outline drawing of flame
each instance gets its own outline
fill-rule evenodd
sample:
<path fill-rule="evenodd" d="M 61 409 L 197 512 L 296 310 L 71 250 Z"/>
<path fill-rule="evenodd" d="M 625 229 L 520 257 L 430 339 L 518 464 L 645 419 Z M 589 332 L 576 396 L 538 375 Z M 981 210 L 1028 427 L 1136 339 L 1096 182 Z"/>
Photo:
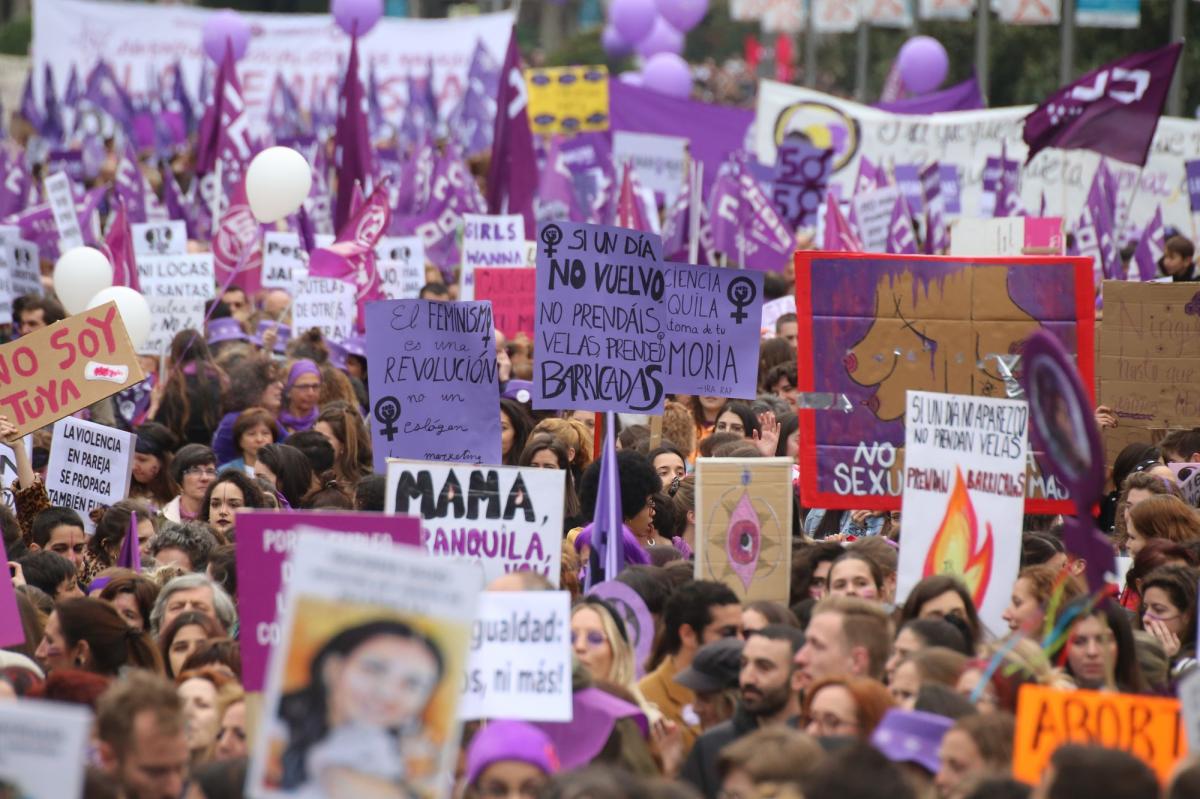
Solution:
<path fill-rule="evenodd" d="M 989 584 L 993 562 L 992 523 L 987 523 L 982 544 L 979 540 L 979 524 L 961 470 L 956 467 L 956 477 L 944 518 L 935 536 L 925 562 L 923 576 L 939 574 L 953 574 L 965 584 L 977 607 L 981 606 Z"/>

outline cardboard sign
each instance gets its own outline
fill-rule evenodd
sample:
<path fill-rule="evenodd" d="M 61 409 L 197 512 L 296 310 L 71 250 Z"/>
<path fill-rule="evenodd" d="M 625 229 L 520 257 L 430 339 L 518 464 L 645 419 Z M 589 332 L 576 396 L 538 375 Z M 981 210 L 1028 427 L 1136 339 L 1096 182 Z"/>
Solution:
<path fill-rule="evenodd" d="M 955 256 L 997 256 L 1049 254 L 1062 254 L 1064 245 L 1061 218 L 1002 217 L 985 219 L 975 218 L 960 218 L 950 228 L 951 240 L 949 254 Z"/>
<path fill-rule="evenodd" d="M 89 708 L 81 705 L 23 698 L 19 700 L 0 703 L 0 785 L 4 786 L 4 795 L 24 799 L 60 799 L 83 796 L 85 767 L 88 761 L 88 747 L 93 715 Z"/>
<path fill-rule="evenodd" d="M 184 330 L 200 331 L 203 327 L 205 315 L 205 300 L 192 298 L 146 297 L 151 311 L 151 331 L 146 340 L 138 350 L 139 354 L 157 356 L 167 352 L 175 335 Z"/>
<path fill-rule="evenodd" d="M 524 218 L 521 214 L 493 215 L 463 214 L 462 266 L 459 299 L 465 301 L 475 300 L 475 268 L 518 268 L 532 266 L 526 259 Z"/>
<path fill-rule="evenodd" d="M 787 603 L 789 595 L 791 571 L 792 461 L 787 458 L 702 458 L 696 464 L 696 520 L 695 579 L 722 581 L 729 585 L 743 603 L 765 600 Z"/>
<path fill-rule="evenodd" d="M 572 656 L 569 625 L 571 596 L 565 591 L 485 592 L 480 595 L 478 616 L 473 629 L 463 697 L 459 707 L 459 718 L 463 720 L 498 718 L 531 721 L 571 721 L 573 716 L 571 681 Z"/>
<path fill-rule="evenodd" d="M 140 264 L 142 257 L 161 256 L 179 256 L 187 253 L 187 238 L 186 223 L 182 220 L 167 220 L 158 222 L 136 223 L 130 225 L 135 255 Z"/>
<path fill-rule="evenodd" d="M 1006 629 L 1002 617 L 1020 566 L 1020 538 L 1008 533 L 1021 527 L 1024 512 L 1029 410 L 1025 401 L 908 391 L 905 422 L 905 450 L 902 510 L 907 532 L 900 545 L 896 600 L 901 603 L 920 580 L 936 574 L 952 574 L 966 586 L 984 623 L 994 632 Z"/>
<path fill-rule="evenodd" d="M 1179 700 L 1150 696 L 1081 690 L 1067 691 L 1028 684 L 1020 688 L 1013 756 L 1013 777 L 1033 785 L 1038 783 L 1056 748 L 1067 743 L 1093 744 L 1119 749 L 1143 760 L 1165 781 L 1186 751 L 1186 739 L 1182 728 Z"/>
<path fill-rule="evenodd" d="M 1128 443 L 1154 440 L 1150 431 L 1155 428 L 1189 428 L 1200 425 L 1200 283 L 1149 283 L 1106 281 L 1102 285 L 1104 317 L 1099 336 L 1099 403 L 1110 407 L 1118 417 L 1119 427 L 1101 431 L 1109 463 Z"/>
<path fill-rule="evenodd" d="M 210 252 L 195 254 L 141 256 L 137 258 L 138 277 L 142 293 L 148 298 L 191 300 L 205 301 L 214 298 L 216 290 L 213 256 Z"/>
<path fill-rule="evenodd" d="M 308 256 L 300 243 L 298 233 L 283 231 L 270 231 L 263 234 L 262 285 L 264 289 L 281 289 L 294 293 L 297 284 L 307 277 Z"/>
<path fill-rule="evenodd" d="M 41 296 L 43 292 L 38 249 L 36 243 L 15 239 L 0 241 L 0 269 L 7 273 L 9 288 L 14 299 L 27 295 Z"/>
<path fill-rule="evenodd" d="M 237 514 L 236 558 L 239 581 L 239 614 L 243 663 L 242 682 L 248 691 L 261 691 L 265 681 L 269 651 L 282 639 L 277 617 L 292 573 L 285 564 L 287 555 L 294 550 L 301 534 L 349 539 L 387 546 L 394 544 L 418 547 L 422 544 L 420 520 L 409 516 L 319 511 L 290 511 L 286 513 L 243 510 Z"/>
<path fill-rule="evenodd" d="M 55 422 L 45 482 L 46 490 L 52 505 L 76 510 L 89 534 L 95 530 L 88 513 L 95 507 L 109 507 L 127 496 L 133 463 L 133 452 L 136 438 L 134 434 L 88 421 L 67 417 Z"/>
<path fill-rule="evenodd" d="M 536 281 L 536 269 L 476 269 L 475 274 L 475 296 L 478 301 L 491 301 L 495 327 L 511 340 L 521 333 L 532 339 L 534 335 L 534 324 Z"/>
<path fill-rule="evenodd" d="M 1200 463 L 1190 462 L 1168 463 L 1167 465 L 1175 474 L 1182 497 L 1186 502 L 1194 507 L 1200 506 Z"/>
<path fill-rule="evenodd" d="M 663 350 L 664 381 L 667 392 L 753 399 L 757 393 L 760 321 L 762 314 L 763 272 L 748 270 L 736 270 L 667 262 L 663 267 L 665 282 L 663 306 L 666 336 Z"/>
<path fill-rule="evenodd" d="M 298 333 L 314 328 L 319 329 L 326 340 L 338 343 L 354 336 L 357 313 L 357 289 L 353 283 L 339 279 L 323 277 L 307 277 L 298 284 L 292 308 L 292 329 Z"/>
<path fill-rule="evenodd" d="M 624 131 L 613 131 L 613 164 L 631 164 L 641 185 L 663 198 L 669 206 L 683 188 L 688 164 L 688 138 Z"/>
<path fill-rule="evenodd" d="M 491 305 L 479 302 L 442 302 L 419 300 L 370 302 L 365 313 L 374 459 L 376 472 L 385 472 L 388 457 L 455 462 L 492 463 L 500 462 L 499 388 Z"/>
<path fill-rule="evenodd" d="M 921 390 L 1004 398 L 1011 385 L 999 363 L 1009 363 L 1026 337 L 1039 328 L 1052 332 L 1076 358 L 1085 385 L 1092 384 L 1094 308 L 1090 262 L 1084 258 L 1044 257 L 955 259 L 946 257 L 817 253 L 797 253 L 796 264 L 799 368 L 798 390 L 844 398 L 852 410 L 800 410 L 801 502 L 811 508 L 897 510 L 903 483 L 902 458 L 907 390 Z M 1071 513 L 1067 489 L 1037 465 L 1035 451 L 1026 480 L 1028 513 Z"/>
<path fill-rule="evenodd" d="M 0 347 L 0 409 L 16 427 L 16 436 L 23 436 L 142 381 L 144 376 L 115 304 L 111 302 L 73 316 Z"/>
<path fill-rule="evenodd" d="M 420 516 L 424 543 L 430 554 L 474 561 L 476 577 L 482 586 L 512 571 L 533 571 L 547 578 L 553 586 L 559 586 L 565 476 L 560 470 L 493 466 L 479 467 L 391 461 L 386 466 L 385 512 Z"/>
<path fill-rule="evenodd" d="M 247 793 L 260 798 L 362 794 L 348 785 L 373 784 L 379 794 L 436 799 L 453 780 L 459 736 L 457 711 L 478 595 L 467 565 L 446 559 L 432 559 L 408 547 L 377 545 L 299 532 L 299 539 L 289 563 L 292 573 L 281 618 L 281 643 L 272 651 L 263 699 L 263 720 L 250 762 Z M 339 721 L 323 727 L 318 736 L 305 737 L 303 749 L 290 748 L 304 730 L 312 730 L 314 718 L 328 718 L 330 701 L 344 698 Z M 397 684 L 396 701 L 384 702 L 372 685 Z"/>
<path fill-rule="evenodd" d="M 535 333 L 537 356 L 534 367 L 534 408 L 661 414 L 665 396 L 662 372 L 666 320 L 661 317 L 661 303 L 665 294 L 665 279 L 661 270 L 661 241 L 658 236 L 612 227 L 564 222 L 544 224 L 539 231 Z"/>
<path fill-rule="evenodd" d="M 47 200 L 50 207 L 59 237 L 59 250 L 64 253 L 71 249 L 85 245 L 83 235 L 76 209 L 70 178 L 62 171 L 48 176 L 44 182 Z"/>
<path fill-rule="evenodd" d="M 525 85 L 528 102 L 528 117 L 531 130 L 536 134 L 572 133 L 608 130 L 609 124 L 608 69 L 604 65 L 525 69 Z"/>

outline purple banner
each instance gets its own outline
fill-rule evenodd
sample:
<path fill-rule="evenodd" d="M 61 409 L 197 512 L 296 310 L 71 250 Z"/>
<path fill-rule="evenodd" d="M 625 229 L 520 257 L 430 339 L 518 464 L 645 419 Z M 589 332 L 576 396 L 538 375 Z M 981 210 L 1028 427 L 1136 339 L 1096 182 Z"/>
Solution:
<path fill-rule="evenodd" d="M 493 464 L 500 463 L 499 389 L 492 308 L 489 302 L 439 302 L 420 300 L 395 300 L 366 304 L 366 332 L 375 471 L 385 473 L 387 458 Z"/>
<path fill-rule="evenodd" d="M 962 214 L 961 203 L 960 178 L 957 166 L 953 164 L 939 164 L 940 180 L 940 191 L 943 209 L 946 214 L 957 215 Z"/>
<path fill-rule="evenodd" d="M 1200 212 L 1200 160 L 1191 160 L 1185 162 L 1187 181 L 1187 187 L 1190 203 L 1190 209 L 1192 213 Z"/>
<path fill-rule="evenodd" d="M 540 409 L 567 409 L 661 414 L 665 392 L 662 373 L 667 322 L 661 314 L 666 282 L 660 268 L 661 242 L 658 236 L 613 227 L 563 222 L 542 225 L 537 240 L 537 273 L 535 339 L 538 356 L 535 362 L 533 407 Z"/>
<path fill-rule="evenodd" d="M 760 327 L 764 276 L 762 272 L 674 263 L 663 265 L 665 281 L 664 309 L 666 357 L 664 382 L 667 392 L 749 399 L 756 397 Z"/>
<path fill-rule="evenodd" d="M 242 661 L 242 681 L 247 691 L 261 691 L 264 685 L 270 648 L 279 641 L 280 631 L 276 623 L 277 613 L 283 602 L 283 591 L 288 571 L 284 567 L 285 560 L 296 544 L 297 528 L 315 528 L 331 536 L 359 538 L 386 545 L 397 544 L 421 547 L 421 522 L 417 517 L 371 513 L 335 513 L 323 511 L 291 511 L 284 513 L 265 511 L 241 511 L 237 516 L 236 557 L 239 589 L 238 604 Z"/>

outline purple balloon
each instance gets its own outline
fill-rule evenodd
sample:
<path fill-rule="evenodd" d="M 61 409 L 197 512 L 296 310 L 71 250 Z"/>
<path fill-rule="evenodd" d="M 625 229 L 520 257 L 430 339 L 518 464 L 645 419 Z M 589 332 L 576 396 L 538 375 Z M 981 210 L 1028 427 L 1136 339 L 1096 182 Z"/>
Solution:
<path fill-rule="evenodd" d="M 636 44 L 635 49 L 645 60 L 661 53 L 679 54 L 682 50 L 684 41 L 684 34 L 675 29 L 663 18 L 657 17 L 650 33 Z"/>
<path fill-rule="evenodd" d="M 947 52 L 940 42 L 930 36 L 918 36 L 910 39 L 902 46 L 897 56 L 897 67 L 904 85 L 910 92 L 919 95 L 933 91 L 942 85 L 948 73 L 949 61 Z"/>
<path fill-rule="evenodd" d="M 673 53 L 660 53 L 650 58 L 645 64 L 642 71 L 645 87 L 669 96 L 681 99 L 687 99 L 691 93 L 693 81 L 689 64 L 681 57 Z"/>
<path fill-rule="evenodd" d="M 619 74 L 618 79 L 624 84 L 641 87 L 644 83 L 644 77 L 641 72 L 630 70 Z"/>
<path fill-rule="evenodd" d="M 379 20 L 383 14 L 383 0 L 331 0 L 331 12 L 338 26 L 351 35 L 364 36 Z"/>
<path fill-rule="evenodd" d="M 683 32 L 691 31 L 704 17 L 708 9 L 708 0 L 656 0 L 656 5 L 659 15 L 672 25 L 676 29 Z"/>
<path fill-rule="evenodd" d="M 657 16 L 654 0 L 613 0 L 608 11 L 609 21 L 626 42 L 637 42 L 646 37 L 651 31 Z"/>
<path fill-rule="evenodd" d="M 610 24 L 604 28 L 601 39 L 601 42 L 606 54 L 613 58 L 618 58 L 623 57 L 632 53 L 633 49 L 632 45 L 623 38 L 618 30 Z"/>
<path fill-rule="evenodd" d="M 251 35 L 250 25 L 236 11 L 226 9 L 217 12 L 208 18 L 202 27 L 202 43 L 205 53 L 218 64 L 223 60 L 227 45 L 231 46 L 234 60 L 239 61 L 246 53 Z"/>

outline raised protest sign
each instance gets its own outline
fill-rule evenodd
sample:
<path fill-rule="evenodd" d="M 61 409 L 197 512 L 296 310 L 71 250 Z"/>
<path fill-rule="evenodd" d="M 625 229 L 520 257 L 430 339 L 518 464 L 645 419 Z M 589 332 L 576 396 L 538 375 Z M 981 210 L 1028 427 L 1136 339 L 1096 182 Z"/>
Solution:
<path fill-rule="evenodd" d="M 137 256 L 138 278 L 142 293 L 148 298 L 188 300 L 208 300 L 214 298 L 216 289 L 213 256 L 210 252 L 197 254 Z"/>
<path fill-rule="evenodd" d="M 800 410 L 800 453 L 802 502 L 809 507 L 852 509 L 898 509 L 902 485 L 902 454 L 907 390 L 923 390 L 1004 398 L 1015 384 L 1005 376 L 1024 340 L 1039 327 L 1053 333 L 1076 359 L 1086 386 L 1092 383 L 1094 310 L 1090 262 L 1085 258 L 1037 257 L 951 259 L 942 257 L 857 254 L 797 253 L 796 266 L 799 368 L 797 390 L 834 398 L 833 406 L 850 410 Z M 1069 512 L 1067 489 L 1036 465 L 1036 451 L 1026 483 L 1028 513 Z"/>
<path fill-rule="evenodd" d="M 19 701 L 0 702 L 0 784 L 3 788 L 3 795 L 17 799 L 61 799 L 84 796 L 84 773 L 88 758 L 92 713 L 89 708 L 76 703 L 52 702 L 22 697 Z"/>
<path fill-rule="evenodd" d="M 521 214 L 492 215 L 463 214 L 462 260 L 461 281 L 459 300 L 475 300 L 475 269 L 480 268 L 516 268 L 532 266 L 526 259 L 524 218 Z"/>
<path fill-rule="evenodd" d="M 789 597 L 792 555 L 792 460 L 787 458 L 701 458 L 696 463 L 696 514 L 695 579 L 723 581 L 735 592 L 743 603 L 760 600 L 787 602 Z"/>
<path fill-rule="evenodd" d="M 1057 748 L 1068 743 L 1103 746 L 1123 750 L 1147 763 L 1157 774 L 1160 780 L 1166 781 L 1187 749 L 1178 700 L 1151 696 L 1082 690 L 1066 690 L 1027 684 L 1019 692 L 1012 765 L 1014 778 L 1032 784 L 1037 784 L 1048 767 L 1052 755 Z"/>
<path fill-rule="evenodd" d="M 757 392 L 760 321 L 762 317 L 763 272 L 751 270 L 735 270 L 686 264 L 668 263 L 663 265 L 665 284 L 663 303 L 666 337 L 663 341 L 664 384 L 668 392 L 753 399 Z"/>
<path fill-rule="evenodd" d="M 914 391 L 907 392 L 902 513 L 906 532 L 900 546 L 896 598 L 901 603 L 920 580 L 939 573 L 956 576 L 970 593 L 984 623 L 995 632 L 1005 629 L 1003 618 L 1020 565 L 1021 538 L 1008 533 L 1021 527 L 1024 514 L 1029 412 L 1025 401 Z"/>
<path fill-rule="evenodd" d="M 818 213 L 824 200 L 831 170 L 832 150 L 828 148 L 815 148 L 806 140 L 789 139 L 780 144 L 771 191 L 771 196 L 784 220 L 795 230 L 815 228 L 818 220 Z"/>
<path fill-rule="evenodd" d="M 1110 461 L 1129 443 L 1155 440 L 1150 431 L 1157 428 L 1191 428 L 1200 424 L 1200 285 L 1193 283 L 1149 283 L 1106 281 L 1102 285 L 1104 316 L 1099 335 L 1099 403 L 1112 409 L 1119 421 L 1118 427 L 1102 431 L 1107 456 Z"/>
<path fill-rule="evenodd" d="M 422 239 L 418 236 L 385 236 L 380 239 L 376 246 L 376 268 L 384 291 L 389 299 L 416 299 L 425 282 L 425 251 Z M 526 265 L 532 264 L 531 259 Z"/>
<path fill-rule="evenodd" d="M 15 451 L 5 443 L 0 442 L 0 492 L 4 504 L 15 510 L 15 499 L 12 488 L 13 483 L 19 477 L 15 459 Z M 32 458 L 32 438 L 27 437 L 22 440 L 27 452 Z"/>
<path fill-rule="evenodd" d="M 761 338 L 770 338 L 775 336 L 776 324 L 779 318 L 786 314 L 794 314 L 796 310 L 795 296 L 790 295 L 769 301 L 764 302 L 762 307 L 761 326 Z"/>
<path fill-rule="evenodd" d="M 143 380 L 144 376 L 115 304 L 111 302 L 75 315 L 0 347 L 0 410 L 17 427 L 15 436 L 23 436 Z"/>
<path fill-rule="evenodd" d="M 305 533 L 302 529 L 289 563 L 293 575 L 285 594 L 280 643 L 272 650 L 263 701 L 263 725 L 254 742 L 246 793 L 265 799 L 311 795 L 363 795 L 351 785 L 371 785 L 376 794 L 436 799 L 453 780 L 459 736 L 457 706 L 463 692 L 463 678 L 479 594 L 468 565 L 447 559 L 432 559 L 408 547 L 379 545 Z M 381 680 L 403 686 L 395 701 L 383 701 L 371 686 Z M 327 720 L 314 736 L 313 720 Z M 303 730 L 303 758 L 295 752 Z"/>
<path fill-rule="evenodd" d="M 326 340 L 337 342 L 344 341 L 354 335 L 357 312 L 357 289 L 354 283 L 334 278 L 320 277 L 307 277 L 297 285 L 292 308 L 292 329 L 298 334 L 313 328 L 319 329 Z"/>
<path fill-rule="evenodd" d="M 308 256 L 301 245 L 298 234 L 285 231 L 268 231 L 263 236 L 262 286 L 266 288 L 279 289 L 294 292 L 298 283 L 307 277 Z"/>
<path fill-rule="evenodd" d="M 667 328 L 661 312 L 666 282 L 661 268 L 661 240 L 656 236 L 615 227 L 559 222 L 542 225 L 539 234 L 535 331 L 534 407 L 540 409 L 568 409 L 660 414 L 666 397 L 662 375 Z"/>
<path fill-rule="evenodd" d="M 510 339 L 523 333 L 532 340 L 534 335 L 534 324 L 536 281 L 536 270 L 532 268 L 524 269 L 476 269 L 475 274 L 475 296 L 478 301 L 491 301 L 495 327 Z"/>
<path fill-rule="evenodd" d="M 499 391 L 494 332 L 490 305 L 480 302 L 443 302 L 420 300 L 378 301 L 367 305 L 366 322 L 371 425 L 375 470 L 382 474 L 389 458 L 478 463 L 500 462 Z"/>
<path fill-rule="evenodd" d="M 530 128 L 534 134 L 570 134 L 582 132 L 607 130 L 609 126 L 608 70 L 605 65 L 573 66 L 529 69 L 525 71 L 525 85 L 528 101 L 528 113 Z"/>
<path fill-rule="evenodd" d="M 47 177 L 44 182 L 47 201 L 50 207 L 59 238 L 59 251 L 64 252 L 84 245 L 84 238 L 75 204 L 70 178 L 64 172 L 58 172 Z"/>
<path fill-rule="evenodd" d="M 890 225 L 899 191 L 895 184 L 860 192 L 853 195 L 852 202 L 862 243 L 865 249 L 872 252 L 885 252 L 887 243 Z"/>
<path fill-rule="evenodd" d="M 422 544 L 420 521 L 410 516 L 317 511 L 291 511 L 287 513 L 244 510 L 237 513 L 236 559 L 239 582 L 238 607 L 241 633 L 240 640 L 243 664 L 242 681 L 247 691 L 260 691 L 264 686 L 269 650 L 279 643 L 281 635 L 277 617 L 282 607 L 284 591 L 291 577 L 291 571 L 286 562 L 287 555 L 293 551 L 301 534 L 359 540 L 385 546 L 396 544 L 418 547 Z"/>
<path fill-rule="evenodd" d="M 618 165 L 631 164 L 641 185 L 651 190 L 657 195 L 664 197 L 667 205 L 671 204 L 684 186 L 688 161 L 688 139 L 680 137 L 624 131 L 613 131 L 613 163 Z"/>
<path fill-rule="evenodd" d="M 187 238 L 186 223 L 182 220 L 168 220 L 164 221 L 131 224 L 130 228 L 133 241 L 135 256 L 139 260 L 147 256 L 184 255 L 187 251 Z"/>
<path fill-rule="evenodd" d="M 1056 218 L 1010 217 L 993 218 L 960 218 L 950 227 L 950 256 L 1007 256 L 1027 254 L 1062 254 L 1064 243 L 1062 231 L 1062 220 Z"/>
<path fill-rule="evenodd" d="M 485 592 L 480 595 L 478 613 L 473 629 L 463 697 L 459 707 L 459 719 L 466 720 L 497 718 L 533 721 L 571 721 L 573 715 L 571 681 L 572 657 L 569 623 L 570 613 L 570 594 L 564 591 Z"/>
<path fill-rule="evenodd" d="M 42 295 L 43 290 L 37 244 L 15 238 L 0 240 L 0 270 L 7 272 L 9 286 L 13 299 L 29 294 Z"/>
<path fill-rule="evenodd" d="M 205 315 L 205 300 L 196 298 L 146 297 L 151 313 L 151 331 L 146 340 L 138 349 L 139 354 L 158 356 L 168 351 L 175 335 L 184 330 L 200 331 L 203 327 Z"/>
<path fill-rule="evenodd" d="M 462 466 L 392 461 L 386 465 L 385 512 L 414 515 L 422 518 L 423 542 L 431 554 L 473 561 L 476 565 L 475 575 L 482 585 L 513 571 L 533 571 L 547 578 L 553 586 L 559 586 L 565 477 L 562 471 L 524 467 Z"/>
<path fill-rule="evenodd" d="M 1185 462 L 1177 463 L 1173 462 L 1166 464 L 1175 475 L 1181 495 L 1186 502 L 1194 507 L 1200 506 L 1200 463 L 1192 462 Z"/>
<path fill-rule="evenodd" d="M 84 420 L 67 417 L 55 422 L 45 482 L 46 490 L 52 505 L 76 510 L 82 520 L 89 535 L 95 528 L 89 514 L 94 507 L 109 507 L 126 497 L 133 466 L 134 434 Z"/>

